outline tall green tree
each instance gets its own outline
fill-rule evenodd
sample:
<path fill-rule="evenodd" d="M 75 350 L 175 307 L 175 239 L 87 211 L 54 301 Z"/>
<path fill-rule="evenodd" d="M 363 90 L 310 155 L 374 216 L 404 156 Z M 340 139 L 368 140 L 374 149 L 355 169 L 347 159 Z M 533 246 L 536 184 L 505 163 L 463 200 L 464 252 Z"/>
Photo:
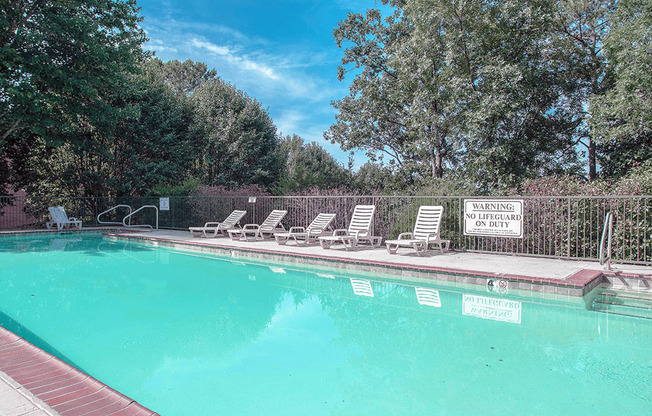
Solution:
<path fill-rule="evenodd" d="M 601 157 L 600 162 L 605 176 L 621 176 L 634 167 L 644 163 L 652 157 L 652 0 L 620 0 L 611 23 L 611 31 L 605 39 L 605 55 L 612 67 L 614 79 L 613 86 L 603 94 L 593 96 L 590 103 L 591 113 L 590 123 L 591 131 L 597 142 Z"/>
<path fill-rule="evenodd" d="M 329 189 L 349 185 L 351 179 L 349 172 L 332 157 L 328 152 L 315 142 L 305 144 L 301 137 L 295 135 L 285 137 L 280 141 L 279 150 L 283 164 L 282 174 L 276 191 L 280 194 L 305 190 L 312 188 Z"/>
<path fill-rule="evenodd" d="M 26 177 L 31 179 L 25 183 L 25 190 L 31 194 L 51 194 L 101 196 L 145 195 L 157 184 L 181 183 L 191 169 L 194 158 L 190 130 L 193 115 L 190 107 L 184 105 L 174 93 L 157 79 L 146 74 L 132 76 L 129 86 L 116 93 L 116 100 L 131 111 L 121 112 L 111 132 L 91 136 L 94 147 L 77 146 L 73 143 L 65 143 L 56 147 L 48 146 L 45 140 L 38 138 L 33 142 L 24 164 Z"/>
<path fill-rule="evenodd" d="M 187 97 L 193 94 L 193 92 L 205 82 L 217 77 L 217 71 L 214 69 L 209 69 L 205 63 L 188 60 L 181 62 L 177 60 L 173 60 L 164 62 L 156 57 L 147 61 L 147 68 L 148 72 L 160 79 L 166 85 L 179 96 L 183 97 Z"/>
<path fill-rule="evenodd" d="M 338 143 L 345 149 L 361 148 L 374 155 L 382 151 L 392 159 L 409 178 L 429 177 L 433 181 L 444 176 L 444 167 L 455 168 L 457 163 L 483 187 L 511 184 L 523 176 L 533 176 L 560 168 L 574 161 L 575 154 L 571 141 L 572 127 L 570 114 L 558 105 L 561 96 L 547 44 L 551 33 L 552 2 L 500 2 L 433 0 L 409 0 L 391 3 L 395 8 L 391 15 L 383 19 L 378 10 L 368 10 L 366 15 L 351 14 L 333 31 L 339 47 L 347 46 L 339 73 L 341 79 L 348 70 L 356 71 L 349 95 L 333 104 L 338 111 L 336 122 L 326 134 L 327 138 Z"/>
<path fill-rule="evenodd" d="M 204 82 L 195 89 L 192 98 L 195 114 L 195 135 L 203 141 L 200 145 L 201 151 L 198 155 L 197 167 L 202 183 L 213 186 L 219 185 L 234 186 L 256 184 L 266 187 L 272 186 L 278 179 L 280 167 L 277 150 L 278 142 L 276 135 L 276 128 L 266 109 L 262 108 L 261 104 L 230 84 L 217 77 Z"/>
<path fill-rule="evenodd" d="M 134 112 L 117 98 L 146 56 L 141 47 L 146 38 L 138 24 L 141 20 L 135 0 L 3 0 L 0 5 L 0 163 L 11 163 L 11 169 L 0 169 L 13 175 L 0 177 L 0 184 L 30 182 L 31 178 L 12 174 L 38 171 L 28 163 L 33 159 L 31 150 L 44 148 L 46 153 L 65 145 L 71 152 L 86 151 L 102 151 L 101 138 L 112 134 L 119 119 Z"/>
<path fill-rule="evenodd" d="M 575 128 L 574 135 L 578 144 L 583 145 L 587 151 L 589 179 L 595 179 L 597 175 L 597 140 L 589 126 L 592 109 L 592 102 L 605 94 L 613 86 L 613 68 L 604 50 L 605 42 L 611 30 L 611 18 L 616 8 L 617 0 L 562 0 L 557 2 L 557 8 L 554 15 L 554 40 L 556 51 L 553 58 L 561 63 L 557 72 L 560 78 L 565 82 L 560 83 L 567 99 L 566 105 L 573 114 Z"/>

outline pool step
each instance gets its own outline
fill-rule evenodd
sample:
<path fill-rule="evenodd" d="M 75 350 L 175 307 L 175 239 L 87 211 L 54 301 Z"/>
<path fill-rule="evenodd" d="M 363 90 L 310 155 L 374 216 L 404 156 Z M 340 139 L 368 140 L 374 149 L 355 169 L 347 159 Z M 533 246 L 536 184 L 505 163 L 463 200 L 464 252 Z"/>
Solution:
<path fill-rule="evenodd" d="M 652 297 L 646 294 L 621 293 L 617 292 L 603 292 L 596 296 L 592 303 L 592 309 L 595 311 L 641 318 L 648 319 L 652 319 Z"/>

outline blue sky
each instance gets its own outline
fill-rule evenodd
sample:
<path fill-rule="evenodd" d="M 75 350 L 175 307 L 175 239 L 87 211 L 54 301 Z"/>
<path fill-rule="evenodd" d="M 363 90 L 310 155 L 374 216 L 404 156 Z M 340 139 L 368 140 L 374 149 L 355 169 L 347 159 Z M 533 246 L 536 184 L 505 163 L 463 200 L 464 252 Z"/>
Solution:
<path fill-rule="evenodd" d="M 182 61 L 189 59 L 202 62 L 217 70 L 218 75 L 256 99 L 268 110 L 278 129 L 283 135 L 298 134 L 307 142 L 316 141 L 344 165 L 348 162 L 348 153 L 342 151 L 337 144 L 331 144 L 323 139 L 323 134 L 334 121 L 335 112 L 330 102 L 346 96 L 351 78 L 341 82 L 337 80 L 337 69 L 344 52 L 337 48 L 331 32 L 350 12 L 364 12 L 369 8 L 381 7 L 372 0 L 194 0 L 138 0 L 143 20 L 142 25 L 150 40 L 146 48 L 155 51 L 157 57 L 165 61 L 176 59 Z M 361 152 L 355 152 L 356 168 L 367 160 Z"/>

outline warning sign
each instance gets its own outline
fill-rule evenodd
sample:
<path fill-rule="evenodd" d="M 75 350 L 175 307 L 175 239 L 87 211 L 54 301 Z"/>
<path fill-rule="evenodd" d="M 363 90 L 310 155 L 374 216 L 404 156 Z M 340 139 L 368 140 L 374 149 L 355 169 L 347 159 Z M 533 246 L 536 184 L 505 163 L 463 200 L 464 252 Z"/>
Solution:
<path fill-rule="evenodd" d="M 523 200 L 474 200 L 468 199 L 464 201 L 464 235 L 499 237 L 523 238 Z"/>

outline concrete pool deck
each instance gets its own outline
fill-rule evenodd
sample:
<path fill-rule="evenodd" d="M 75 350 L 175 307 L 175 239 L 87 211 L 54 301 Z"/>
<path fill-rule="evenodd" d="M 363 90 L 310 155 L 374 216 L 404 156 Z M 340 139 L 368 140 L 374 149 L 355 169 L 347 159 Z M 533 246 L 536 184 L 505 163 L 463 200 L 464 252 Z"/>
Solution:
<path fill-rule="evenodd" d="M 510 289 L 551 293 L 574 296 L 582 296 L 604 282 L 615 289 L 638 291 L 652 291 L 652 267 L 626 264 L 613 264 L 609 272 L 596 261 L 584 261 L 456 251 L 442 253 L 438 250 L 429 250 L 425 256 L 419 256 L 411 249 L 400 249 L 397 254 L 389 254 L 383 245 L 377 249 L 367 246 L 346 250 L 339 246 L 326 250 L 315 244 L 307 246 L 298 246 L 292 243 L 280 246 L 275 240 L 253 241 L 239 241 L 224 237 L 211 238 L 193 237 L 187 231 L 167 230 L 157 230 L 150 232 L 129 232 L 109 233 L 113 238 L 134 240 L 224 255 L 234 258 L 238 257 L 277 261 L 288 263 L 307 263 L 317 266 L 341 268 L 346 270 L 388 274 L 404 277 L 412 277 L 485 285 L 488 279 L 499 279 L 507 281 Z"/>
<path fill-rule="evenodd" d="M 82 232 L 105 232 L 110 238 L 131 240 L 241 259 L 268 260 L 292 264 L 307 263 L 315 266 L 386 275 L 396 278 L 417 278 L 477 285 L 485 285 L 489 279 L 504 279 L 510 289 L 579 297 L 598 286 L 605 285 L 613 288 L 652 293 L 652 266 L 614 264 L 611 271 L 605 271 L 599 262 L 452 251 L 444 253 L 434 250 L 419 258 L 413 250 L 403 249 L 391 256 L 383 246 L 379 248 L 362 247 L 352 250 L 345 250 L 340 247 L 324 250 L 319 245 L 297 246 L 293 244 L 279 245 L 273 240 L 259 241 L 234 241 L 226 237 L 210 238 L 193 238 L 187 231 L 157 230 L 151 232 L 129 231 L 119 228 L 85 228 Z M 0 415 L 31 416 L 58 416 L 89 415 L 143 416 L 156 414 L 98 381 L 28 343 L 16 335 L 0 327 Z M 46 232 L 56 234 L 56 229 Z M 26 234 L 44 231 L 30 231 Z"/>

